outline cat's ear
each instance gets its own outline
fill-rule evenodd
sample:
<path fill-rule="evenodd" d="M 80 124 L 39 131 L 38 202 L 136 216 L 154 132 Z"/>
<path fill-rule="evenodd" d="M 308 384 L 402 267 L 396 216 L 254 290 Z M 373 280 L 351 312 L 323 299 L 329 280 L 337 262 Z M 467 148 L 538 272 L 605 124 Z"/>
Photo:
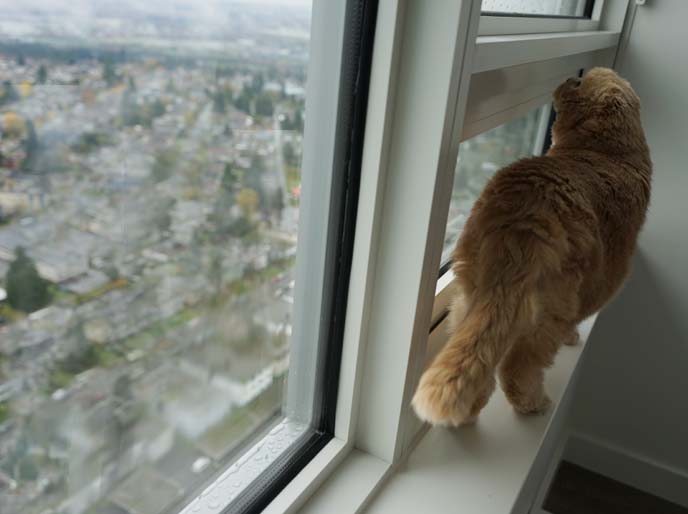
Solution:
<path fill-rule="evenodd" d="M 616 85 L 611 85 L 604 89 L 598 96 L 598 103 L 606 109 L 620 109 L 628 103 L 625 91 L 620 87 Z"/>

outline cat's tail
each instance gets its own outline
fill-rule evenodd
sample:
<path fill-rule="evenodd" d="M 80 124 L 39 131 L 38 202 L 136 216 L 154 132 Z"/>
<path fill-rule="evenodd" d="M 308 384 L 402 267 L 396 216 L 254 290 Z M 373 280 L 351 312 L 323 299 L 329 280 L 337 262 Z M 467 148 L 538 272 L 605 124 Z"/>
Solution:
<path fill-rule="evenodd" d="M 495 387 L 495 369 L 508 349 L 519 336 L 537 325 L 543 299 L 538 287 L 543 275 L 560 267 L 563 248 L 551 239 L 546 239 L 529 227 L 512 227 L 506 228 L 498 227 L 481 237 L 476 254 L 470 263 L 458 263 L 455 267 L 456 276 L 470 276 L 470 280 L 457 280 L 459 287 L 463 287 L 466 299 L 465 316 L 452 312 L 453 317 L 458 323 L 446 345 L 423 375 L 412 402 L 414 409 L 420 418 L 431 423 L 457 425 L 471 421 L 486 404 Z"/>

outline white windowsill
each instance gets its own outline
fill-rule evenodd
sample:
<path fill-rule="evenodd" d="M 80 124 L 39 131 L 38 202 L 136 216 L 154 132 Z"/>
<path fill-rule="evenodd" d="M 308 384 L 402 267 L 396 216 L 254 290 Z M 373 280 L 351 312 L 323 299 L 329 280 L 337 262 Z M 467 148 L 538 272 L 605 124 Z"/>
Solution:
<path fill-rule="evenodd" d="M 459 505 L 462 512 L 478 512 L 482 514 L 503 514 L 510 511 L 539 449 L 542 440 L 569 383 L 596 318 L 594 315 L 579 326 L 581 343 L 574 347 L 562 347 L 554 366 L 546 374 L 546 388 L 555 405 L 542 416 L 521 417 L 515 414 L 498 388 L 476 425 L 458 429 L 432 428 L 424 435 L 405 463 L 393 471 L 387 463 L 359 450 L 352 450 L 337 468 L 299 512 L 311 514 L 326 512 L 348 513 L 363 512 L 374 514 L 455 511 Z"/>

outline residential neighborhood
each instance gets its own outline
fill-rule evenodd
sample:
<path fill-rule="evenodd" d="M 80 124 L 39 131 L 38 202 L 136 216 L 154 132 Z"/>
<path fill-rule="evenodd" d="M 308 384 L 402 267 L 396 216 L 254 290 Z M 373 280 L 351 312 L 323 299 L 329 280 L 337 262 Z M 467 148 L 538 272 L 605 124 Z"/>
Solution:
<path fill-rule="evenodd" d="M 75 25 L 61 25 L 60 3 L 51 10 L 12 8 L 0 23 L 0 513 L 5 514 L 175 514 L 254 437 L 269 429 L 280 412 L 288 367 L 297 236 L 309 18 L 307 7 L 274 9 L 231 2 L 233 32 L 215 27 L 202 43 L 194 26 L 174 23 L 170 13 L 156 17 L 121 6 L 92 22 L 99 30 L 74 36 Z M 141 483 L 148 484 L 148 494 L 141 494 Z"/>

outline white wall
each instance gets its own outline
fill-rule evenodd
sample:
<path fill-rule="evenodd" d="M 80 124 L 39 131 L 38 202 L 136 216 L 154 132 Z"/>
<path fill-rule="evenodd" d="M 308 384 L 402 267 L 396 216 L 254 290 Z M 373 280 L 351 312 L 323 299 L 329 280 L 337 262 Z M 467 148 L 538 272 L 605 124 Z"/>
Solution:
<path fill-rule="evenodd" d="M 623 291 L 601 315 L 590 339 L 588 352 L 574 396 L 569 425 L 574 430 L 620 447 L 645 458 L 687 472 L 688 468 L 688 0 L 647 0 L 647 4 L 637 9 L 628 45 L 620 56 L 616 68 L 632 83 L 642 100 L 644 125 L 651 149 L 654 166 L 652 203 L 648 220 L 642 234 L 632 276 Z"/>

